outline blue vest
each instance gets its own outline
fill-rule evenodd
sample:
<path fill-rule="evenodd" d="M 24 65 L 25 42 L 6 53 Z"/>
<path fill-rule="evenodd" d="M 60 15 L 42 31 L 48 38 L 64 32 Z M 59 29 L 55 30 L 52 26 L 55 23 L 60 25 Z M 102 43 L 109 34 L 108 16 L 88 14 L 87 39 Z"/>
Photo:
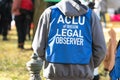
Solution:
<path fill-rule="evenodd" d="M 48 44 L 46 48 L 46 60 L 49 62 L 55 63 L 72 64 L 89 64 L 92 53 L 92 40 L 91 23 L 91 10 L 92 12 L 91 8 L 85 15 L 79 16 L 68 17 L 63 14 L 58 8 L 52 8 L 50 19 L 50 27 L 48 35 Z"/>

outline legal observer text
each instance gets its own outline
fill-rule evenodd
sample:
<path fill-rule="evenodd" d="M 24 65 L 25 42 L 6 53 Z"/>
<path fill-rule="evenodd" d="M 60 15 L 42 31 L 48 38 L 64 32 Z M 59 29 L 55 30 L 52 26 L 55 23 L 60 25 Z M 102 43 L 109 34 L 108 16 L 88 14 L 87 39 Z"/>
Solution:
<path fill-rule="evenodd" d="M 63 29 L 61 30 L 57 29 L 56 36 L 55 40 L 56 44 L 67 44 L 71 45 L 69 44 L 76 45 L 81 45 L 82 46 L 83 45 L 84 37 L 82 35 L 82 31 L 80 30 L 74 29 L 76 30 L 68 29 Z"/>
<path fill-rule="evenodd" d="M 55 40 L 56 44 L 63 44 L 72 45 L 76 45 L 83 46 L 84 44 L 83 45 L 84 39 L 83 38 L 79 38 L 69 37 L 56 37 Z"/>

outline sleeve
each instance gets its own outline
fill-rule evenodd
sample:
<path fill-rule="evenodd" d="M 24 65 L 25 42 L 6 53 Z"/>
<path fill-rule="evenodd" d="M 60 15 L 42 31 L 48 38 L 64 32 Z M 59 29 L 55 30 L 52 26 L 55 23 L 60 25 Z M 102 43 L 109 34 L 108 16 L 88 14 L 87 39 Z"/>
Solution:
<path fill-rule="evenodd" d="M 49 24 L 50 10 L 45 10 L 42 14 L 39 20 L 38 24 L 34 37 L 32 44 L 32 46 L 34 53 L 35 53 L 42 59 L 44 59 L 45 55 L 45 51 L 46 45 L 48 34 L 49 28 Z"/>
<path fill-rule="evenodd" d="M 93 51 L 92 49 L 93 53 L 93 57 L 94 67 L 98 67 L 101 63 L 103 60 L 105 56 L 106 50 L 106 44 L 103 32 L 103 29 L 100 21 L 98 17 L 93 10 L 92 15 L 92 34 L 93 40 L 92 47 Z"/>

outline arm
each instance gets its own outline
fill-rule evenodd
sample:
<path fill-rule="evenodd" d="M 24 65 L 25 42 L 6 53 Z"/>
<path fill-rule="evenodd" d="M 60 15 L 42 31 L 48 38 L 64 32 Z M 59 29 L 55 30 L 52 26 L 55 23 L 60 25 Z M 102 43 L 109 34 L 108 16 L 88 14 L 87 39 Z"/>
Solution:
<path fill-rule="evenodd" d="M 94 67 L 95 67 L 99 66 L 103 59 L 104 59 L 106 51 L 106 45 L 104 37 L 103 31 L 100 20 L 99 19 L 95 13 L 93 11 L 92 16 L 92 30 L 93 34 L 92 32 L 93 40 L 93 48 L 92 52 L 93 50 L 93 55 Z"/>
<path fill-rule="evenodd" d="M 14 0 L 12 4 L 12 7 L 11 12 L 15 15 L 20 15 L 20 10 L 19 12 L 21 0 Z"/>
<path fill-rule="evenodd" d="M 46 9 L 41 16 L 39 20 L 39 21 L 36 31 L 32 45 L 34 52 L 34 53 L 38 54 L 38 56 L 42 59 L 46 58 L 45 57 L 45 51 L 48 34 L 49 28 L 49 21 L 50 13 L 50 9 Z"/>

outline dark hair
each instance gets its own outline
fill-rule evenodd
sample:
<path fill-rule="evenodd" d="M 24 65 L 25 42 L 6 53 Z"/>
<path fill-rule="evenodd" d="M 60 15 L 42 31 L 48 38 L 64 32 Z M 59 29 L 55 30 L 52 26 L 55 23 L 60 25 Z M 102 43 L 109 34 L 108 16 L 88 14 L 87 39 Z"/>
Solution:
<path fill-rule="evenodd" d="M 89 2 L 88 5 L 89 8 L 94 9 L 94 7 L 95 3 L 93 2 Z"/>

